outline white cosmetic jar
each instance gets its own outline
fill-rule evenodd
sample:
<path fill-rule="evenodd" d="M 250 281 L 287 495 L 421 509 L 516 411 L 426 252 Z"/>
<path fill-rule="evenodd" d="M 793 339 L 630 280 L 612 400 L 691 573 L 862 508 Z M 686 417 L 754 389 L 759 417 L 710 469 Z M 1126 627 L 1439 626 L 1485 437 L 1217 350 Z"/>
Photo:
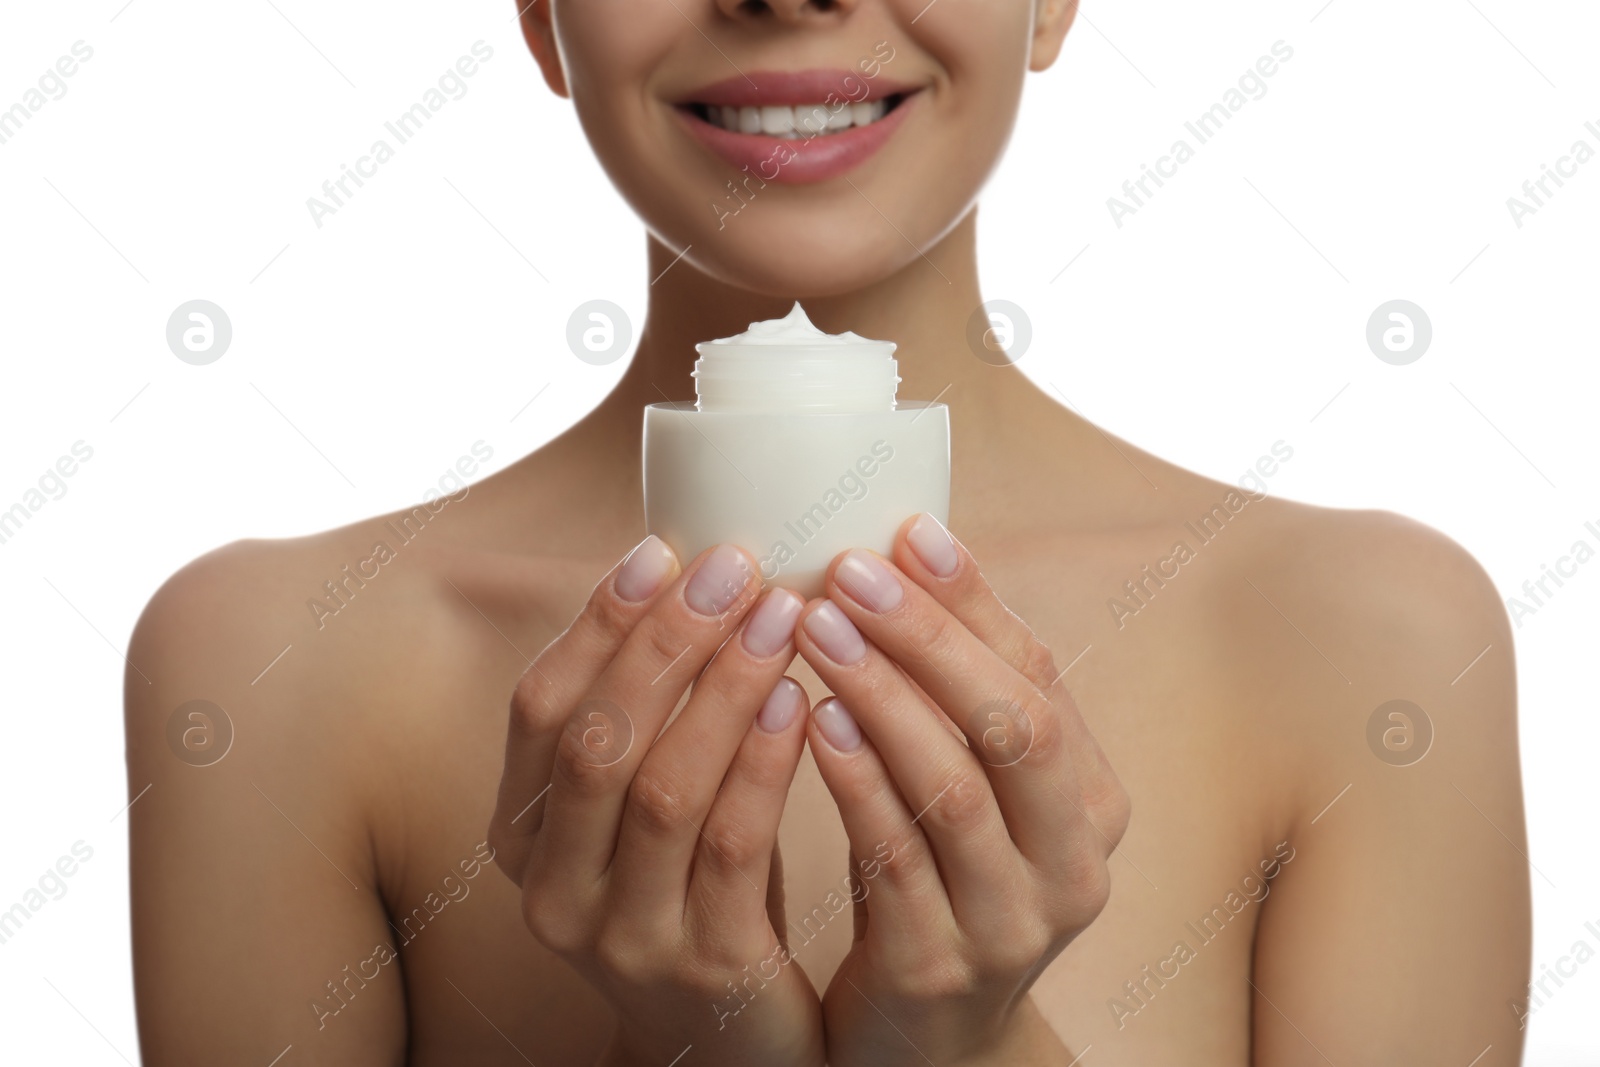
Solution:
<path fill-rule="evenodd" d="M 896 377 L 892 343 L 817 332 L 797 305 L 786 319 L 753 324 L 748 334 L 698 346 L 697 401 L 653 404 L 644 409 L 644 487 L 647 530 L 663 539 L 684 565 L 705 549 L 722 542 L 738 545 L 756 558 L 764 581 L 807 597 L 820 596 L 827 566 L 839 553 L 859 546 L 890 556 L 896 532 L 907 518 L 924 511 L 948 523 L 950 468 L 948 408 L 941 403 L 895 402 Z"/>

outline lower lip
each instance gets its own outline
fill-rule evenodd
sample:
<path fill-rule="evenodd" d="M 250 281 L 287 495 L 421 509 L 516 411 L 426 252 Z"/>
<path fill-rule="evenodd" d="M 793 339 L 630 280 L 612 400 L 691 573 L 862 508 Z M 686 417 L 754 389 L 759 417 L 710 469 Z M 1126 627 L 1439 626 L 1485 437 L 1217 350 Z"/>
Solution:
<path fill-rule="evenodd" d="M 733 167 L 750 173 L 765 181 L 783 184 L 804 184 L 820 182 L 843 175 L 872 157 L 895 132 L 918 94 L 912 94 L 905 97 L 896 108 L 874 123 L 840 132 L 790 140 L 767 135 L 738 133 L 716 126 L 681 108 L 673 108 L 692 134 L 701 144 Z"/>

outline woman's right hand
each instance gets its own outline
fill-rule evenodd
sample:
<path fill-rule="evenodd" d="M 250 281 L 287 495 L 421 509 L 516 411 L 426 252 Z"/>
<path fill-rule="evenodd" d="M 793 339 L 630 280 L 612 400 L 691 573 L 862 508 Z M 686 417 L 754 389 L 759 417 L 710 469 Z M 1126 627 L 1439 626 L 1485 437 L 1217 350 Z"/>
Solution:
<path fill-rule="evenodd" d="M 779 819 L 804 741 L 807 707 L 804 689 L 782 674 L 794 656 L 793 629 L 804 603 L 793 593 L 776 589 L 764 595 L 752 560 L 730 545 L 703 552 L 681 576 L 672 551 L 652 535 L 599 583 L 581 614 L 527 669 L 512 697 L 504 771 L 489 835 L 498 864 L 522 890 L 524 918 L 533 936 L 583 975 L 612 1005 L 619 1022 L 602 1064 L 753 1064 L 812 1067 L 825 1061 L 819 1001 L 809 981 L 786 951 L 780 873 L 774 871 Z M 662 729 L 691 682 L 693 694 L 671 728 Z"/>

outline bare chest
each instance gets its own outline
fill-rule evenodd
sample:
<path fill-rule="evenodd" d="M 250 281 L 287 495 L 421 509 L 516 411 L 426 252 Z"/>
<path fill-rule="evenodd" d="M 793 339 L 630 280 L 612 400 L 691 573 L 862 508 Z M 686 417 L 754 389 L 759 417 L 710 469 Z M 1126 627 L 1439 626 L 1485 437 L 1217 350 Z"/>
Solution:
<path fill-rule="evenodd" d="M 1203 634 L 1204 612 L 1174 599 L 1168 616 L 1142 629 L 1115 626 L 1099 597 L 1067 595 L 1063 583 L 1020 594 L 1012 605 L 1051 646 L 1080 709 L 1131 794 L 1135 815 L 1111 862 L 1113 893 L 1105 913 L 1050 966 L 1035 987 L 1035 1000 L 1075 1054 L 1092 1045 L 1096 1063 L 1249 1062 L 1249 970 L 1255 927 L 1271 893 L 1271 879 L 1292 859 L 1294 843 L 1275 835 L 1283 820 L 1238 709 L 1253 699 L 1214 669 L 1214 636 Z M 461 863 L 478 858 L 498 779 L 506 685 L 492 680 L 469 686 L 472 711 L 463 713 L 462 745 L 472 754 L 416 781 L 415 810 L 431 813 L 407 831 L 411 842 L 391 912 L 401 945 L 415 1062 L 449 1061 L 449 1048 L 486 1041 L 520 1063 L 511 1045 L 542 1063 L 591 1063 L 610 1028 L 609 1011 L 583 980 L 536 944 L 523 927 L 515 887 L 488 863 L 474 879 L 460 878 Z M 822 915 L 792 950 L 820 991 L 852 943 L 851 915 L 812 907 L 846 890 L 848 848 L 835 806 L 807 756 L 791 790 L 780 833 L 788 913 Z M 817 700 L 826 693 L 802 661 L 790 670 Z M 454 893 L 446 892 L 443 876 L 454 869 Z"/>

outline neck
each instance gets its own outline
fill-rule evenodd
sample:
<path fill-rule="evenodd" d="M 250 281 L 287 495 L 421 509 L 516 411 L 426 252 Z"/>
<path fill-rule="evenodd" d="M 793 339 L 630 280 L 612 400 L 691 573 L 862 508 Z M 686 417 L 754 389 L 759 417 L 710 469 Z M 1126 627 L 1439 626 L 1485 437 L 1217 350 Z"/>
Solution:
<path fill-rule="evenodd" d="M 898 346 L 901 399 L 930 400 L 949 385 L 953 392 L 985 377 L 981 372 L 994 370 L 972 356 L 963 343 L 967 316 L 982 301 L 977 280 L 974 213 L 969 213 L 943 240 L 896 273 L 861 290 L 802 300 L 807 314 L 818 328 L 834 334 L 850 329 L 863 336 L 894 341 Z M 652 239 L 650 249 L 651 286 L 648 320 L 635 358 L 623 383 L 653 393 L 657 386 L 676 399 L 693 399 L 690 371 L 695 358 L 694 343 L 742 332 L 751 322 L 784 316 L 794 304 L 793 295 L 762 296 L 715 281 L 681 261 L 668 269 L 676 254 Z M 887 239 L 900 240 L 890 231 Z"/>
<path fill-rule="evenodd" d="M 1031 409 L 1044 397 L 1016 368 L 993 366 L 977 358 L 966 342 L 969 319 L 982 302 L 977 275 L 974 210 L 939 242 L 898 272 L 864 289 L 801 301 L 815 326 L 832 334 L 851 330 L 863 336 L 896 342 L 901 400 L 940 400 L 988 427 L 1004 426 L 1001 412 L 1017 413 L 1019 403 Z M 636 425 L 642 405 L 669 400 L 693 400 L 694 344 L 743 332 L 752 322 L 784 316 L 794 304 L 793 296 L 763 296 L 710 278 L 652 237 L 649 247 L 650 292 L 647 318 L 633 360 L 616 388 L 586 421 L 605 422 L 608 437 L 621 428 L 618 421 Z"/>
<path fill-rule="evenodd" d="M 967 341 L 969 321 L 982 302 L 976 271 L 975 212 L 971 212 L 943 238 L 897 273 L 861 290 L 802 301 L 816 327 L 834 333 L 852 330 L 866 337 L 896 341 L 901 400 L 940 400 L 951 409 L 954 486 L 974 505 L 994 481 L 991 473 L 1040 448 L 1042 428 L 1049 425 L 1076 438 L 1097 434 L 1013 367 L 992 365 L 977 357 Z M 743 332 L 751 322 L 784 316 L 793 305 L 793 297 L 760 295 L 712 279 L 652 237 L 649 252 L 650 291 L 647 317 L 630 367 L 604 402 L 540 454 L 570 475 L 594 506 L 632 515 L 639 506 L 643 406 L 668 400 L 693 400 L 694 344 Z M 612 491 L 598 495 L 594 487 L 603 485 Z M 597 495 L 616 497 L 602 504 Z"/>

